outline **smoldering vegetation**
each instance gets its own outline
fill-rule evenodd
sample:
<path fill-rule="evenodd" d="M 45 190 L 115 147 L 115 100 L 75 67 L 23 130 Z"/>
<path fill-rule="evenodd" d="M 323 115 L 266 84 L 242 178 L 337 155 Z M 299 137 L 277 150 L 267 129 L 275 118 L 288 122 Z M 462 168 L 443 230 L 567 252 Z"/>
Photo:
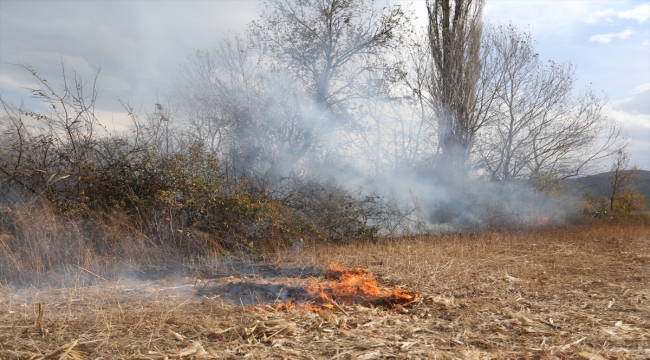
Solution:
<path fill-rule="evenodd" d="M 572 64 L 541 61 L 530 34 L 512 26 L 496 26 L 481 23 L 482 1 L 469 1 L 457 9 L 464 20 L 442 30 L 446 10 L 434 1 L 429 6 L 429 29 L 414 29 L 408 8 L 358 1 L 269 1 L 257 20 L 244 33 L 221 40 L 213 49 L 199 50 L 190 56 L 174 89 L 147 114 L 138 114 L 127 101 L 122 102 L 132 121 L 127 131 L 112 131 L 94 112 L 101 76 L 84 78 L 62 66 L 60 85 L 49 82 L 28 64 L 21 65 L 39 85 L 31 92 L 44 105 L 33 109 L 3 100 L 0 147 L 0 258 L 0 278 L 24 280 L 62 268 L 85 271 L 99 277 L 110 276 L 113 260 L 132 263 L 136 269 L 162 267 L 171 254 L 184 259 L 202 259 L 223 253 L 257 255 L 300 249 L 305 243 L 371 241 L 392 237 L 499 228 L 522 229 L 563 222 L 578 209 L 561 187 L 564 179 L 589 174 L 599 162 L 625 148 L 619 124 L 605 115 L 606 99 L 597 96 L 589 89 L 576 89 L 576 76 Z"/>

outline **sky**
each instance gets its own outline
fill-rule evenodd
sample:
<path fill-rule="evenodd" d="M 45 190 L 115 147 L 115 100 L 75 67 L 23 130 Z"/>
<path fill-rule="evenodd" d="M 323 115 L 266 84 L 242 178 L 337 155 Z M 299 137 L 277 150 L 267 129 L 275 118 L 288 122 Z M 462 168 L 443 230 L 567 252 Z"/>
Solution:
<path fill-rule="evenodd" d="M 118 100 L 126 101 L 141 114 L 154 111 L 154 103 L 165 99 L 180 80 L 180 69 L 195 51 L 210 49 L 222 38 L 244 31 L 248 23 L 257 18 L 262 5 L 260 1 L 250 0 L 154 1 L 0 0 L 0 93 L 3 98 L 15 103 L 23 101 L 30 106 L 36 105 L 27 89 L 35 85 L 31 75 L 15 64 L 30 64 L 52 84 L 60 83 L 61 61 L 68 72 L 74 71 L 90 80 L 99 67 L 99 93 L 96 111 L 101 120 L 118 127 L 126 122 L 126 113 Z M 487 0 L 483 20 L 495 24 L 512 23 L 520 28 L 529 30 L 536 41 L 539 54 L 543 59 L 575 64 L 581 90 L 588 86 L 609 99 L 608 116 L 621 122 L 632 143 L 629 148 L 632 163 L 650 171 L 650 1 L 558 1 Z M 397 0 L 389 3 L 409 6 L 418 17 L 414 24 L 421 26 L 426 24 L 425 0 Z"/>

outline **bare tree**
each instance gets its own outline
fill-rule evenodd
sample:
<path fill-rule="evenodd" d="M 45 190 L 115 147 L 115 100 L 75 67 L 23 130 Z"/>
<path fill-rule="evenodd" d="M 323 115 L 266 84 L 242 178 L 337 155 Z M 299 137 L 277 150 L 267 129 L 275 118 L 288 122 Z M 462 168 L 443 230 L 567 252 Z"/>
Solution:
<path fill-rule="evenodd" d="M 272 0 L 267 2 L 260 19 L 252 24 L 247 35 L 224 40 L 214 50 L 197 52 L 185 68 L 185 78 L 178 98 L 184 111 L 184 122 L 189 125 L 191 135 L 228 160 L 228 168 L 237 168 L 240 174 L 252 170 L 257 176 L 266 177 L 275 182 L 291 175 L 298 163 L 318 164 L 339 151 L 340 130 L 362 116 L 360 99 L 367 95 L 369 86 L 382 86 L 366 82 L 369 72 L 382 75 L 384 83 L 395 65 L 385 57 L 387 50 L 395 48 L 406 34 L 407 14 L 398 6 L 377 7 L 373 1 L 353 0 L 304 1 L 300 0 Z M 354 125 L 346 129 L 353 131 Z"/>
<path fill-rule="evenodd" d="M 365 86 L 361 98 L 356 102 L 361 111 L 357 112 L 355 121 L 342 128 L 343 138 L 339 145 L 345 148 L 348 155 L 356 160 L 356 167 L 367 170 L 367 174 L 373 176 L 412 169 L 419 160 L 423 149 L 427 147 L 426 142 L 430 124 L 423 116 L 423 112 L 431 116 L 428 105 L 422 106 L 422 98 L 414 94 L 417 90 L 413 89 L 422 79 L 416 74 L 411 74 L 404 67 L 414 65 L 409 63 L 413 56 L 419 56 L 422 52 L 410 47 L 406 52 L 395 55 L 395 61 L 401 65 L 389 76 L 383 71 L 367 71 L 363 76 Z"/>
<path fill-rule="evenodd" d="M 414 134 L 418 140 L 412 143 L 415 147 L 409 162 L 412 167 L 420 167 L 424 162 L 431 163 L 439 147 L 437 132 L 438 125 L 435 120 L 435 101 L 433 98 L 431 83 L 432 62 L 430 50 L 429 36 L 425 33 L 417 36 L 405 54 L 407 58 L 404 60 L 405 68 L 405 75 L 403 78 L 405 85 L 409 92 L 410 106 L 413 116 L 417 118 L 417 130 Z"/>
<path fill-rule="evenodd" d="M 634 203 L 643 201 L 643 196 L 636 191 L 630 189 L 630 187 L 638 184 L 637 176 L 638 168 L 637 166 L 628 167 L 630 161 L 628 152 L 624 150 L 618 150 L 611 166 L 611 172 L 609 178 L 610 192 L 608 198 L 610 211 L 613 211 L 617 208 L 624 211 L 632 210 L 636 207 Z"/>
<path fill-rule="evenodd" d="M 367 1 L 361 0 L 269 0 L 266 5 L 260 21 L 253 24 L 253 32 L 262 46 L 292 70 L 297 79 L 304 83 L 317 103 L 330 110 L 359 95 L 356 89 L 359 77 L 367 70 L 385 67 L 381 53 L 398 45 L 407 34 L 409 18 L 401 6 L 386 6 L 378 9 L 374 0 Z"/>
<path fill-rule="evenodd" d="M 388 70 L 391 66 L 382 55 L 387 50 L 398 46 L 407 32 L 408 16 L 400 6 L 386 6 L 380 9 L 373 0 L 269 0 L 259 22 L 254 22 L 251 30 L 256 42 L 275 63 L 276 68 L 287 70 L 297 84 L 304 89 L 314 104 L 314 108 L 300 111 L 300 116 L 304 117 L 300 134 L 294 138 L 301 139 L 285 149 L 283 174 L 303 157 L 312 146 L 351 120 L 354 112 L 352 101 L 363 96 L 365 83 L 362 75 L 369 71 Z"/>
<path fill-rule="evenodd" d="M 220 156 L 224 163 L 225 171 L 229 178 L 235 179 L 264 173 L 275 157 L 275 151 L 278 141 L 269 139 L 274 135 L 274 130 L 268 121 L 272 118 L 274 109 L 280 108 L 274 99 L 279 98 L 273 91 L 272 73 L 261 63 L 259 53 L 249 46 L 249 39 L 244 36 L 236 36 L 221 41 L 215 48 L 205 51 L 197 51 L 183 69 L 184 80 L 177 88 L 176 98 L 182 111 L 180 120 L 186 125 L 191 138 L 202 143 L 207 150 Z"/>
<path fill-rule="evenodd" d="M 480 78 L 481 68 L 480 50 L 482 27 L 481 19 L 484 0 L 427 0 L 429 45 L 432 61 L 431 79 L 429 86 L 438 125 L 438 144 L 442 162 L 456 169 L 464 168 L 475 134 L 484 125 L 484 120 L 477 111 L 477 86 Z"/>
<path fill-rule="evenodd" d="M 482 166 L 491 179 L 502 181 L 528 177 L 563 179 L 584 173 L 599 160 L 610 155 L 624 145 L 620 140 L 620 127 L 605 116 L 604 109 L 607 100 L 599 98 L 588 89 L 579 93 L 574 92 L 576 78 L 572 64 L 543 63 L 534 49 L 534 43 L 529 33 L 521 32 L 511 25 L 492 28 L 485 32 L 482 58 L 484 62 L 483 71 L 493 73 L 486 87 L 495 95 L 489 109 L 489 120 L 477 140 L 477 151 Z"/>
<path fill-rule="evenodd" d="M 183 82 L 177 88 L 175 95 L 176 101 L 181 109 L 181 121 L 186 125 L 189 135 L 195 140 L 203 144 L 211 153 L 222 153 L 230 136 L 231 126 L 220 111 L 220 97 L 226 94 L 220 94 L 216 77 L 221 65 L 219 51 L 213 51 L 197 51 L 189 58 L 188 62 L 183 68 Z M 232 43 L 225 43 L 221 47 L 226 47 Z"/>

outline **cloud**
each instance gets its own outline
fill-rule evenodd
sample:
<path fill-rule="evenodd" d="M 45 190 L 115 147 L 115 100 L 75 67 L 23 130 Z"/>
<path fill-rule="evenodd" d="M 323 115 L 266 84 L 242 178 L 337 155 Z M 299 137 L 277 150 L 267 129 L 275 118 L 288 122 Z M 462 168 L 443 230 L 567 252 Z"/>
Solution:
<path fill-rule="evenodd" d="M 650 115 L 650 83 L 645 83 L 632 89 L 624 99 L 617 101 L 611 103 L 614 110 L 622 111 L 635 116 L 640 115 Z M 650 127 L 650 120 L 648 123 Z"/>
<path fill-rule="evenodd" d="M 73 76 L 75 71 L 91 83 L 97 68 L 101 67 L 98 80 L 99 93 L 97 106 L 107 110 L 120 111 L 121 105 L 115 99 L 129 100 L 134 104 L 154 105 L 158 95 L 162 96 L 173 90 L 173 83 L 179 76 L 179 65 L 187 62 L 187 56 L 197 49 L 209 48 L 230 30 L 242 28 L 257 15 L 258 1 L 190 1 L 186 2 L 168 1 L 156 2 L 154 7 L 150 1 L 84 2 L 73 1 L 41 2 L 35 7 L 29 2 L 0 0 L 0 74 L 11 77 L 0 80 L 0 90 L 4 90 L 3 96 L 19 103 L 22 95 L 29 101 L 29 92 L 20 91 L 19 84 L 32 81 L 30 74 L 17 67 L 6 64 L 29 63 L 59 91 L 61 87 L 61 59 L 65 62 L 67 75 Z"/>
<path fill-rule="evenodd" d="M 647 46 L 650 45 L 650 40 L 644 40 L 642 43 L 643 46 Z"/>
<path fill-rule="evenodd" d="M 27 89 L 38 88 L 38 84 L 31 82 L 26 82 L 15 79 L 8 75 L 4 74 L 0 74 L 0 86 L 5 87 L 9 89 L 16 90 L 22 90 Z"/>
<path fill-rule="evenodd" d="M 619 106 L 613 105 L 618 109 L 611 109 L 608 114 L 623 125 L 625 133 L 627 133 L 632 141 L 628 148 L 631 156 L 631 163 L 639 166 L 645 170 L 650 170 L 650 156 L 648 151 L 650 148 L 650 114 L 631 113 L 623 110 L 618 110 Z M 648 95 L 647 91 L 645 94 Z"/>
<path fill-rule="evenodd" d="M 641 24 L 650 18 L 650 4 L 642 4 L 637 6 L 630 10 L 621 11 L 617 11 L 613 9 L 608 9 L 598 10 L 591 13 L 586 17 L 584 21 L 590 24 L 597 24 L 602 19 L 608 22 L 613 22 L 612 17 L 615 16 L 622 19 L 636 20 L 640 24 Z"/>
<path fill-rule="evenodd" d="M 650 139 L 650 133 L 647 131 L 650 130 L 650 114 L 635 114 L 620 110 L 611 109 L 608 114 L 613 118 L 621 122 L 624 126 L 627 131 L 632 131 L 630 132 L 641 138 L 645 138 L 646 141 Z"/>
<path fill-rule="evenodd" d="M 650 4 L 641 4 L 630 10 L 619 12 L 617 14 L 619 18 L 628 19 L 632 19 L 637 20 L 638 23 L 641 24 L 650 18 Z"/>
<path fill-rule="evenodd" d="M 584 22 L 586 22 L 590 24 L 596 24 L 600 21 L 599 20 L 604 18 L 605 19 L 609 21 L 611 21 L 610 17 L 616 13 L 617 12 L 612 9 L 607 9 L 603 10 L 599 10 L 592 13 L 588 15 Z"/>
<path fill-rule="evenodd" d="M 106 127 L 109 132 L 122 132 L 127 130 L 132 124 L 132 120 L 128 113 L 123 111 L 119 112 L 108 110 L 95 110 L 94 112 L 97 118 L 102 125 Z"/>
<path fill-rule="evenodd" d="M 589 41 L 593 41 L 601 43 L 606 44 L 612 41 L 612 39 L 617 38 L 623 40 L 627 39 L 627 38 L 634 33 L 630 30 L 626 30 L 619 33 L 614 33 L 604 34 L 594 35 L 589 38 Z"/>
<path fill-rule="evenodd" d="M 650 83 L 645 83 L 634 88 L 629 92 L 632 94 L 636 94 L 650 91 Z"/>
<path fill-rule="evenodd" d="M 598 3 L 587 1 L 514 1 L 493 0 L 495 1 L 487 1 L 484 10 L 484 19 L 496 23 L 512 23 L 523 29 L 530 28 L 536 36 L 547 37 L 567 37 L 573 34 L 576 26 L 580 24 L 580 20 L 586 17 L 598 8 Z M 422 17 L 426 18 L 426 11 L 422 5 Z"/>

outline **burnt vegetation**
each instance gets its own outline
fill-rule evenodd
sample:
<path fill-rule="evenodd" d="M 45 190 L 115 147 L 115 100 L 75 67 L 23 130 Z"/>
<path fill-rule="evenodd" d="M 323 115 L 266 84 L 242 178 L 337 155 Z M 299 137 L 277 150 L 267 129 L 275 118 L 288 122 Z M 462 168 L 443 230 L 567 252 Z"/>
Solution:
<path fill-rule="evenodd" d="M 643 196 L 625 190 L 635 169 L 629 170 L 620 126 L 603 112 L 607 101 L 588 89 L 575 90 L 576 77 L 571 64 L 542 62 L 530 34 L 511 25 L 495 26 L 481 23 L 483 0 L 427 1 L 429 27 L 421 31 L 413 27 L 408 9 L 359 0 L 325 1 L 271 0 L 244 34 L 223 40 L 213 49 L 196 52 L 184 66 L 182 76 L 167 104 L 155 104 L 153 112 L 140 116 L 126 101 L 122 104 L 131 121 L 127 130 L 117 131 L 98 118 L 95 109 L 101 75 L 86 79 L 61 65 L 61 85 L 53 85 L 28 64 L 21 65 L 39 85 L 30 91 L 45 105 L 34 109 L 2 100 L 0 156 L 0 280 L 24 280 L 70 266 L 108 277 L 113 260 L 132 262 L 136 268 L 157 267 L 162 259 L 178 257 L 183 261 L 228 253 L 259 255 L 292 249 L 299 252 L 304 243 L 340 243 L 453 231 L 475 231 L 487 228 L 526 228 L 564 221 L 566 213 L 579 217 L 578 210 L 628 213 L 643 207 Z M 568 201 L 563 180 L 592 174 L 597 164 L 615 156 L 610 202 L 601 204 L 591 198 Z"/>

